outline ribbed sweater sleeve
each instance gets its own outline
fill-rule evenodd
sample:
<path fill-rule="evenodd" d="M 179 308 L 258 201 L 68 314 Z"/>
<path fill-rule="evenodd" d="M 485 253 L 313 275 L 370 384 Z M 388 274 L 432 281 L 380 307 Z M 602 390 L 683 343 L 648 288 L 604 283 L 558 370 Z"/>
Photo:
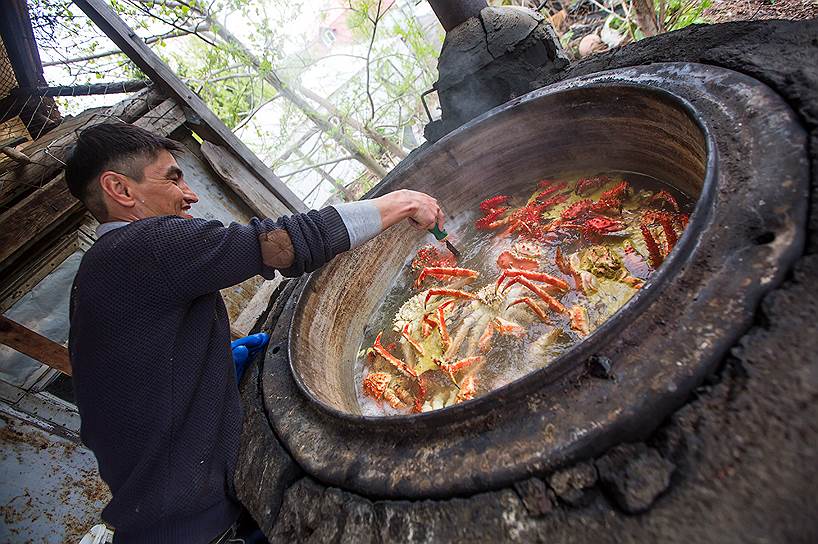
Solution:
<path fill-rule="evenodd" d="M 275 221 L 254 219 L 247 225 L 233 223 L 226 227 L 217 221 L 164 217 L 148 220 L 155 222 L 150 227 L 152 244 L 151 251 L 158 269 L 168 276 L 168 283 L 174 295 L 190 299 L 235 285 L 257 274 L 272 280 L 275 269 L 266 265 L 262 255 L 262 236 L 276 230 L 286 230 L 292 245 L 292 266 L 279 270 L 284 276 L 293 277 L 318 269 L 338 254 L 350 248 L 349 234 L 339 214 L 334 208 L 328 208 L 282 217 Z"/>

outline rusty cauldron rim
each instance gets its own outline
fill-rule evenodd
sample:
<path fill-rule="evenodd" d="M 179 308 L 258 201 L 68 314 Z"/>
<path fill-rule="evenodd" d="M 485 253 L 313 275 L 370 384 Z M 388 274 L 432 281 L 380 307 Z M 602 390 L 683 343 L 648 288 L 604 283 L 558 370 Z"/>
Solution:
<path fill-rule="evenodd" d="M 369 416 L 342 411 L 324 402 L 307 385 L 296 367 L 292 341 L 303 297 L 310 292 L 310 288 L 321 276 L 320 270 L 298 279 L 290 297 L 294 304 L 282 313 L 281 317 L 290 319 L 287 331 L 287 358 L 291 374 L 302 394 L 327 415 L 354 424 L 364 424 L 370 429 L 394 429 L 396 424 L 411 424 L 418 430 L 469 417 L 471 413 L 479 412 L 498 403 L 516 402 L 534 391 L 549 387 L 582 365 L 612 337 L 629 324 L 652 302 L 658 297 L 671 278 L 680 271 L 697 245 L 714 206 L 714 195 L 718 177 L 718 151 L 713 134 L 697 109 L 685 98 L 668 90 L 640 82 L 626 81 L 614 77 L 609 81 L 584 82 L 580 79 L 573 85 L 541 88 L 496 107 L 461 126 L 422 150 L 411 160 L 404 160 L 362 198 L 372 198 L 387 193 L 390 185 L 425 156 L 436 153 L 448 143 L 464 134 L 493 121 L 495 116 L 507 114 L 519 105 L 558 95 L 568 95 L 593 89 L 626 88 L 657 96 L 682 110 L 700 131 L 704 139 L 705 167 L 702 187 L 688 225 L 674 248 L 659 268 L 635 295 L 588 336 L 575 344 L 545 367 L 531 371 L 508 383 L 472 399 L 447 407 L 426 412 L 384 416 Z"/>

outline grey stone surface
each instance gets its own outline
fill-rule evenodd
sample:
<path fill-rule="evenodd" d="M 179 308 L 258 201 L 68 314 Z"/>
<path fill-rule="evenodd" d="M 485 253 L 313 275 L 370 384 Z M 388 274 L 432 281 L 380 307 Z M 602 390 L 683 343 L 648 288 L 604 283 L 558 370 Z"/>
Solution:
<path fill-rule="evenodd" d="M 533 517 L 540 517 L 553 511 L 555 507 L 556 496 L 554 492 L 546 486 L 545 482 L 539 478 L 533 477 L 528 479 L 514 484 L 514 488 L 524 505 L 528 513 Z"/>
<path fill-rule="evenodd" d="M 465 122 L 490 109 L 528 91 L 532 79 L 557 73 L 569 64 L 555 33 L 549 23 L 530 9 L 507 7 L 484 7 L 479 17 L 472 18 L 447 33 L 438 63 L 439 78 L 435 85 L 441 102 L 442 118 L 426 127 L 427 139 L 435 140 Z"/>
<path fill-rule="evenodd" d="M 396 543 L 522 541 L 523 532 L 527 530 L 526 509 L 515 493 L 511 490 L 479 494 L 466 499 L 453 499 L 445 501 L 370 501 L 353 494 L 322 486 L 309 479 L 301 479 L 287 491 L 278 522 L 269 537 L 271 543 L 298 542 L 392 542 Z"/>
<path fill-rule="evenodd" d="M 507 53 L 513 52 L 518 45 L 529 36 L 542 20 L 535 17 L 533 11 L 512 7 L 508 8 L 488 7 L 482 10 L 480 16 L 482 20 L 489 52 L 495 59 Z"/>
<path fill-rule="evenodd" d="M 624 511 L 631 514 L 641 513 L 649 509 L 656 499 L 668 488 L 675 465 L 670 461 L 662 457 L 658 451 L 643 444 L 624 444 L 613 448 L 595 462 L 600 480 L 606 490 Z"/>
<path fill-rule="evenodd" d="M 597 481 L 597 471 L 593 464 L 589 463 L 579 463 L 573 466 L 559 470 L 550 475 L 547 482 L 558 498 L 568 504 L 576 506 L 588 502 L 588 496 L 587 491 L 593 487 Z"/>
<path fill-rule="evenodd" d="M 281 445 L 274 433 L 265 413 L 261 395 L 259 379 L 263 357 L 258 355 L 249 365 L 242 380 L 240 390 L 242 403 L 245 411 L 237 465 L 234 477 L 234 485 L 237 496 L 265 534 L 271 533 L 286 489 L 300 476 L 301 470 Z M 280 314 L 284 301 L 291 291 L 291 286 L 285 288 L 268 316 L 266 325 L 261 329 L 267 331 Z"/>

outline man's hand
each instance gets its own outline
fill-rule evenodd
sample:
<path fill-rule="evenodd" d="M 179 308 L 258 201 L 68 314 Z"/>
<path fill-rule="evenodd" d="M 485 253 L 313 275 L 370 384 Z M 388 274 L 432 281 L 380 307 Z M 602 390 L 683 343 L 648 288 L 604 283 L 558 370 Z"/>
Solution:
<path fill-rule="evenodd" d="M 383 230 L 405 219 L 409 219 L 411 224 L 421 230 L 427 230 L 432 228 L 436 225 L 442 229 L 445 219 L 444 215 L 436 199 L 424 193 L 411 190 L 402 189 L 371 200 L 379 209 Z"/>

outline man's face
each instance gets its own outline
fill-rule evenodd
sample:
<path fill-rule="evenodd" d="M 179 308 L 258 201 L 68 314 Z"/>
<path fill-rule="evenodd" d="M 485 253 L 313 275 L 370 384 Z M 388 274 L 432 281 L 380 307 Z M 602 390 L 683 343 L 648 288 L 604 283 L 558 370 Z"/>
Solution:
<path fill-rule="evenodd" d="M 130 183 L 129 188 L 136 201 L 136 211 L 142 218 L 173 215 L 188 219 L 193 218 L 188 212 L 192 204 L 198 202 L 198 198 L 184 180 L 182 171 L 171 153 L 166 150 L 159 150 L 156 159 L 145 167 L 142 181 Z"/>

